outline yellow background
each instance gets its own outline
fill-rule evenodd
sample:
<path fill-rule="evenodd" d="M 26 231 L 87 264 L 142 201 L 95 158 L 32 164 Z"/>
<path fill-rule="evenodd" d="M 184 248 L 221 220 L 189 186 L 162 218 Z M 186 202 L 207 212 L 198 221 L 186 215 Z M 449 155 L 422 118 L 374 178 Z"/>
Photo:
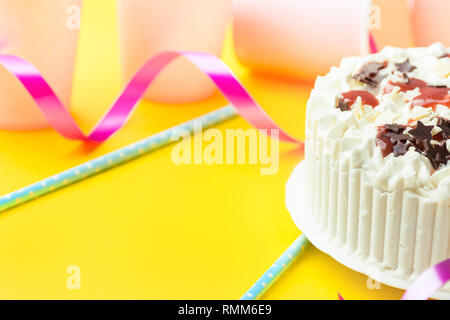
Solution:
<path fill-rule="evenodd" d="M 173 165 L 170 146 L 130 163 L 0 215 L 0 298 L 44 298 L 71 299 L 88 298 L 163 299 L 238 299 L 300 234 L 284 206 L 284 186 L 293 168 L 303 157 L 291 144 L 281 144 L 280 173 L 272 176 L 261 176 L 259 165 Z M 188 105 L 166 105 L 143 102 L 124 130 L 93 151 L 79 143 L 65 140 L 52 130 L 32 132 L 0 132 L 0 194 L 7 193 L 189 119 L 226 104 L 221 95 L 217 94 L 207 101 Z M 121 84 L 116 16 L 113 0 L 87 0 L 85 4 L 73 98 L 73 113 L 86 132 L 92 127 L 120 92 Z M 338 290 L 348 299 L 399 299 L 402 292 L 382 285 L 380 290 L 369 290 L 366 284 L 367 277 L 350 270 L 311 247 L 287 272 L 264 297 L 270 299 L 336 299 Z M 235 61 L 229 33 L 223 57 L 254 96 L 275 120 L 297 137 L 303 138 L 305 105 L 312 85 L 249 73 Z M 69 290 L 65 284 L 69 275 L 65 272 L 70 264 L 81 267 L 81 290 Z M 237 118 L 217 126 L 222 130 L 229 128 L 250 128 L 244 120 Z"/>

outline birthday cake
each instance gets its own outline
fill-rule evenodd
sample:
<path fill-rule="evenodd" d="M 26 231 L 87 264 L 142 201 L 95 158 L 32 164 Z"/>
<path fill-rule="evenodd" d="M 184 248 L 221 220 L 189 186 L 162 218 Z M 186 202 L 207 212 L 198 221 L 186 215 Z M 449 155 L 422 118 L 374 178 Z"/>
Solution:
<path fill-rule="evenodd" d="M 378 53 L 367 56 L 344 58 L 339 67 L 334 67 L 326 76 L 318 78 L 307 105 L 305 166 L 304 195 L 305 209 L 302 213 L 301 229 L 315 245 L 341 262 L 382 282 L 405 289 L 427 268 L 450 257 L 450 58 L 450 50 L 437 42 L 429 47 L 404 49 L 387 47 Z M 438 291 L 436 297 L 450 298 L 450 284 Z"/>

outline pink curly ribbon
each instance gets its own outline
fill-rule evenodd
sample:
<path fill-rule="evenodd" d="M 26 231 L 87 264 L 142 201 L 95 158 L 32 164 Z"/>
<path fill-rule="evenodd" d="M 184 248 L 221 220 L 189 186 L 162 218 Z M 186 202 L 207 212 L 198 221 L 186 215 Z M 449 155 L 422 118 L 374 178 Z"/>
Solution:
<path fill-rule="evenodd" d="M 425 300 L 429 299 L 432 295 L 449 281 L 450 281 L 450 258 L 431 267 L 421 274 L 413 283 L 403 295 L 402 300 Z M 338 300 L 345 300 L 342 295 L 338 291 Z"/>
<path fill-rule="evenodd" d="M 446 283 L 450 280 L 450 259 L 446 259 L 448 260 L 443 261 L 428 269 L 419 276 L 416 280 L 408 289 L 403 296 L 401 300 L 427 300 L 431 295 L 442 287 Z"/>
<path fill-rule="evenodd" d="M 11 55 L 0 55 L 0 63 L 19 80 L 33 98 L 51 126 L 59 133 L 67 139 L 97 142 L 103 142 L 124 126 L 144 93 L 159 73 L 176 58 L 183 56 L 189 60 L 203 72 L 208 75 L 222 93 L 235 108 L 237 112 L 252 125 L 259 129 L 279 129 L 279 137 L 281 141 L 293 142 L 303 146 L 302 142 L 293 138 L 282 130 L 265 112 L 254 100 L 222 60 L 210 54 L 194 52 L 163 52 L 150 59 L 135 75 L 115 102 L 93 129 L 90 134 L 85 135 L 46 81 L 35 67 L 23 58 Z"/>
<path fill-rule="evenodd" d="M 379 51 L 378 48 L 375 38 L 372 33 L 369 33 L 369 47 L 370 53 L 377 53 Z"/>

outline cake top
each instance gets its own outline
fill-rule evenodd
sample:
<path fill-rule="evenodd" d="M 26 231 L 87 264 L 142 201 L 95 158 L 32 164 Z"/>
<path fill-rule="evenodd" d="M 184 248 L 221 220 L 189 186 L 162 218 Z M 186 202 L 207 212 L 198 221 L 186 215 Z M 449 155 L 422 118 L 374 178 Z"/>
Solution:
<path fill-rule="evenodd" d="M 347 166 L 359 166 L 372 174 L 375 182 L 385 189 L 393 189 L 395 184 L 401 180 L 405 188 L 421 188 L 432 190 L 441 187 L 449 195 L 450 173 L 450 50 L 438 42 L 429 47 L 404 49 L 387 47 L 378 53 L 361 57 L 344 58 L 339 68 L 333 67 L 327 76 L 318 78 L 308 103 L 307 120 L 307 134 L 341 140 L 340 154 Z M 331 144 L 328 151 L 337 152 Z"/>

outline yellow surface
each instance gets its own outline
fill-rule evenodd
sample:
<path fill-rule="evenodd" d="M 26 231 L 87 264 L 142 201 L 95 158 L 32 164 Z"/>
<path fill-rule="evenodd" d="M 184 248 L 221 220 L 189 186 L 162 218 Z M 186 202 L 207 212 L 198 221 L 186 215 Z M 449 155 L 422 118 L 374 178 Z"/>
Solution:
<path fill-rule="evenodd" d="M 170 146 L 135 161 L 0 215 L 0 298 L 119 298 L 192 299 L 239 298 L 300 234 L 284 206 L 284 186 L 291 171 L 303 157 L 290 144 L 281 144 L 280 173 L 272 176 L 261 176 L 259 165 L 173 165 Z M 168 127 L 224 105 L 224 99 L 218 94 L 207 101 L 195 104 L 170 106 L 143 102 L 125 129 L 95 150 L 90 150 L 79 143 L 66 141 L 52 130 L 33 132 L 0 132 L 0 177 L 0 193 L 4 194 L 157 132 Z M 86 130 L 90 129 L 118 94 L 121 88 L 116 19 L 114 1 L 91 0 L 86 3 L 73 99 L 73 113 Z M 316 249 L 310 248 L 264 297 L 270 299 L 335 299 L 338 289 L 347 299 L 386 298 L 400 298 L 401 291 L 382 285 L 380 290 L 368 290 L 365 277 L 344 267 Z M 290 81 L 249 74 L 235 62 L 228 37 L 224 57 L 254 96 L 279 123 L 298 137 L 303 136 L 305 104 L 311 86 Z M 66 285 L 69 265 L 78 265 L 81 270 L 81 289 L 69 290 Z M 250 128 L 244 120 L 237 118 L 218 126 L 223 132 L 226 128 Z"/>

